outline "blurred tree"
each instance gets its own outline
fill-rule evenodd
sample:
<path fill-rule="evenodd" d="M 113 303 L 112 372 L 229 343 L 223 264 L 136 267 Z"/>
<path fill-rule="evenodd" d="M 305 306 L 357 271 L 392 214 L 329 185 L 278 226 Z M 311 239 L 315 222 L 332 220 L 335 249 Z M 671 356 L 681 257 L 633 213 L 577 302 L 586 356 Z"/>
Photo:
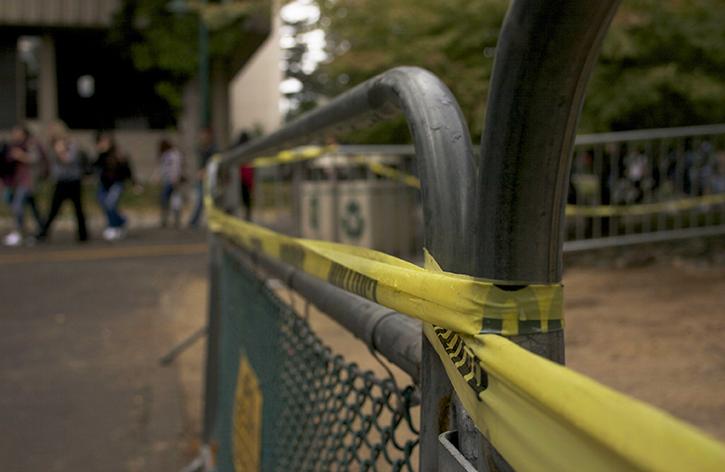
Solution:
<path fill-rule="evenodd" d="M 504 0 L 401 0 L 393 2 L 385 0 L 351 0 L 343 2 L 326 0 L 320 2 L 321 11 L 320 22 L 326 32 L 326 49 L 329 59 L 317 70 L 316 75 L 325 79 L 328 93 L 335 94 L 380 72 L 399 65 L 415 65 L 428 69 L 441 78 L 452 91 L 461 105 L 466 119 L 475 133 L 480 133 L 483 121 L 484 100 L 492 67 L 496 41 L 507 5 Z M 382 124 L 371 129 L 355 133 L 349 140 L 385 142 L 403 142 L 409 140 L 407 128 L 402 119 L 395 122 Z"/>
<path fill-rule="evenodd" d="M 269 32 L 269 0 L 250 0 L 223 5 L 217 0 L 209 0 L 208 5 L 201 10 L 196 1 L 188 0 L 179 3 L 189 11 L 185 12 L 174 12 L 174 0 L 123 0 L 114 17 L 109 35 L 110 43 L 125 52 L 139 72 L 151 75 L 154 79 L 156 92 L 178 113 L 182 106 L 182 88 L 198 71 L 198 44 L 197 40 L 200 14 L 211 32 L 209 44 L 209 51 L 212 61 L 241 64 L 249 57 Z M 252 16 L 267 18 L 263 21 L 248 21 Z M 260 28 L 260 24 L 266 24 L 266 28 Z"/>
<path fill-rule="evenodd" d="M 581 132 L 698 124 L 725 121 L 725 11 L 720 0 L 624 0 L 605 40 L 601 57 L 589 87 L 580 125 Z M 299 78 L 305 87 L 311 86 L 317 95 L 334 96 L 354 85 L 390 68 L 400 65 L 416 65 L 429 69 L 448 85 L 461 105 L 475 141 L 479 139 L 483 124 L 486 99 L 497 39 L 507 6 L 506 0 L 346 0 L 318 0 L 321 14 L 316 26 L 325 30 L 328 59 L 312 74 Z M 347 140 L 362 142 L 403 142 L 409 140 L 405 124 L 400 120 L 350 135 Z"/>
<path fill-rule="evenodd" d="M 283 16 L 283 35 L 282 53 L 285 76 L 287 80 L 297 81 L 297 87 L 283 93 L 288 101 L 289 110 L 284 118 L 288 121 L 317 106 L 318 102 L 329 92 L 327 85 L 327 75 L 315 70 L 316 62 L 309 57 L 310 53 L 307 36 L 319 29 L 316 18 L 292 19 L 288 20 Z"/>
<path fill-rule="evenodd" d="M 705 124 L 725 121 L 725 9 L 722 0 L 624 0 L 603 46 L 603 50 L 588 91 L 580 128 L 586 131 L 602 131 Z"/>

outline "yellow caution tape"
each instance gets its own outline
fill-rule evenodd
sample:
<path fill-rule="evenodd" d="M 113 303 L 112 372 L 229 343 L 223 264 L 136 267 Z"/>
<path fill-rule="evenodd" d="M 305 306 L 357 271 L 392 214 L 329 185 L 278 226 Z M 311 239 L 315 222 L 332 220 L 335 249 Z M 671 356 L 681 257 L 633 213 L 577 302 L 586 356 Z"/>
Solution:
<path fill-rule="evenodd" d="M 486 334 L 466 335 L 424 322 L 424 332 L 439 356 L 455 391 L 477 428 L 517 471 L 678 471 L 689 470 L 708 471 L 725 470 L 725 447 L 692 427 L 652 407 L 619 393 L 569 369 L 527 351 L 502 337 Z M 434 271 L 441 270 L 432 257 L 426 257 L 426 269 Z"/>
<path fill-rule="evenodd" d="M 252 161 L 252 166 L 257 168 L 262 167 L 269 167 L 284 164 L 288 164 L 317 158 L 333 152 L 338 148 L 335 144 L 328 146 L 308 146 L 295 149 L 282 151 L 273 156 L 258 157 Z"/>
<path fill-rule="evenodd" d="M 529 352 L 502 337 L 493 335 L 457 335 L 446 329 L 424 324 L 425 333 L 439 355 L 457 394 L 477 427 L 517 471 L 700 471 L 725 471 L 725 446 L 692 427 L 655 408 L 617 392 L 571 370 Z"/>
<path fill-rule="evenodd" d="M 714 194 L 695 197 L 691 197 L 674 200 L 643 204 L 623 205 L 598 205 L 594 206 L 574 205 L 567 205 L 566 210 L 566 216 L 596 217 L 619 216 L 630 216 L 645 215 L 663 212 L 671 212 L 688 210 L 700 207 L 716 205 L 725 203 L 725 194 Z"/>
<path fill-rule="evenodd" d="M 562 328 L 562 288 L 560 284 L 507 287 L 494 281 L 444 272 L 426 252 L 426 269 L 377 251 L 333 243 L 292 238 L 241 220 L 218 210 L 207 195 L 206 202 L 210 229 L 234 241 L 242 247 L 288 263 L 307 273 L 424 322 L 424 331 L 441 359 L 456 392 L 477 427 L 517 471 L 585 471 L 640 470 L 663 471 L 725 471 L 725 446 L 693 428 L 652 407 L 612 390 L 568 369 L 524 350 L 503 337 L 485 333 L 511 335 L 552 331 Z"/>
<path fill-rule="evenodd" d="M 491 281 L 453 273 L 429 271 L 413 264 L 374 250 L 323 241 L 315 241 L 289 237 L 228 215 L 211 204 L 211 199 L 207 198 L 208 221 L 210 229 L 227 237 L 248 250 L 260 251 L 270 257 L 286 262 L 312 275 L 358 295 L 419 319 L 463 333 L 476 334 L 482 332 L 509 335 L 552 331 L 562 329 L 562 288 L 560 284 L 546 285 L 508 286 Z"/>
<path fill-rule="evenodd" d="M 358 156 L 353 160 L 357 163 L 367 166 L 373 173 L 404 184 L 405 185 L 413 188 L 420 189 L 421 185 L 420 180 L 414 176 L 401 171 L 393 167 L 378 162 L 372 161 L 364 156 Z"/>

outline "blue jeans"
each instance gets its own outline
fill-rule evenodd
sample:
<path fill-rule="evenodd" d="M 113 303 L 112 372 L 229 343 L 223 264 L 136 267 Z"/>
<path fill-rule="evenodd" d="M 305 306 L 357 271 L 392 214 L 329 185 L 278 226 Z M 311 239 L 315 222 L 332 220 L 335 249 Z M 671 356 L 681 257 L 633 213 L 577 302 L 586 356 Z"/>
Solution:
<path fill-rule="evenodd" d="M 123 183 L 118 182 L 113 184 L 106 190 L 103 185 L 99 185 L 97 196 L 100 206 L 104 210 L 107 220 L 108 227 L 113 228 L 118 228 L 123 227 L 126 223 L 126 219 L 119 211 L 118 206 L 123 190 Z"/>
<path fill-rule="evenodd" d="M 37 207 L 33 192 L 29 188 L 23 187 L 16 187 L 7 190 L 5 197 L 7 202 L 10 206 L 11 210 L 16 222 L 16 227 L 18 231 L 22 233 L 24 229 L 24 209 L 26 204 L 29 206 L 38 226 L 38 231 L 42 228 L 43 222 Z"/>

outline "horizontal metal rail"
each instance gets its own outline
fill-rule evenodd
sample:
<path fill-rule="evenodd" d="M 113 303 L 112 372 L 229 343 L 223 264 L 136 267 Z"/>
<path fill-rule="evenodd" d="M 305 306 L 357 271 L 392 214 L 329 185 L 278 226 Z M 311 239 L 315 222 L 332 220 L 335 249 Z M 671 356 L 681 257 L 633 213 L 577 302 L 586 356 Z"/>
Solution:
<path fill-rule="evenodd" d="M 272 259 L 260 253 L 250 253 L 228 241 L 220 239 L 225 251 L 250 268 L 257 267 L 283 282 L 292 290 L 297 292 L 322 312 L 338 323 L 373 350 L 380 353 L 406 373 L 417 383 L 420 377 L 422 330 L 420 322 L 411 318 L 341 289 L 307 274 L 292 266 Z"/>
<path fill-rule="evenodd" d="M 725 225 L 696 227 L 646 233 L 632 234 L 602 238 L 566 241 L 563 248 L 565 253 L 572 253 L 600 249 L 626 246 L 642 244 L 658 243 L 677 240 L 693 238 L 703 238 L 717 236 L 725 234 Z"/>
<path fill-rule="evenodd" d="M 253 159 L 315 140 L 322 140 L 340 131 L 368 127 L 373 123 L 388 119 L 402 112 L 408 124 L 414 142 L 418 174 L 422 183 L 421 196 L 424 214 L 425 236 L 425 247 L 449 271 L 463 273 L 469 250 L 474 241 L 467 215 L 473 212 L 476 173 L 468 128 L 459 106 L 449 89 L 430 72 L 414 67 L 399 67 L 379 75 L 355 87 L 324 105 L 304 115 L 278 131 L 222 153 L 221 167 L 249 162 Z M 447 265 L 440 261 L 457 261 Z"/>
<path fill-rule="evenodd" d="M 415 150 L 413 145 L 401 144 L 391 144 L 387 145 L 342 145 L 338 146 L 335 152 L 336 154 L 347 155 L 369 155 L 373 154 L 378 155 L 394 156 L 415 155 Z"/>
<path fill-rule="evenodd" d="M 667 128 L 649 129 L 593 134 L 580 135 L 576 136 L 575 145 L 581 145 L 602 144 L 614 142 L 624 142 L 654 140 L 676 138 L 725 134 L 725 124 L 708 125 Z"/>

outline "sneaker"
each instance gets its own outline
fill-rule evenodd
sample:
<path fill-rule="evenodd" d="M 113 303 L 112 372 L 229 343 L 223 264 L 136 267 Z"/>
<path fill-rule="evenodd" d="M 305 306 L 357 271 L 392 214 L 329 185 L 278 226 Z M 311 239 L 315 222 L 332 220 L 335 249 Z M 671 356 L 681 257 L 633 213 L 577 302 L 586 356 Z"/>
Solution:
<path fill-rule="evenodd" d="M 112 241 L 114 238 L 115 232 L 115 228 L 110 227 L 106 227 L 108 228 L 105 228 L 102 234 L 103 239 L 107 241 Z"/>
<path fill-rule="evenodd" d="M 4 245 L 9 246 L 19 246 L 22 242 L 22 237 L 20 233 L 16 231 L 14 231 L 5 236 L 3 240 Z"/>
<path fill-rule="evenodd" d="M 109 241 L 116 241 L 122 239 L 126 236 L 126 232 L 125 228 L 121 227 L 117 227 L 115 228 L 111 228 L 110 236 Z"/>

